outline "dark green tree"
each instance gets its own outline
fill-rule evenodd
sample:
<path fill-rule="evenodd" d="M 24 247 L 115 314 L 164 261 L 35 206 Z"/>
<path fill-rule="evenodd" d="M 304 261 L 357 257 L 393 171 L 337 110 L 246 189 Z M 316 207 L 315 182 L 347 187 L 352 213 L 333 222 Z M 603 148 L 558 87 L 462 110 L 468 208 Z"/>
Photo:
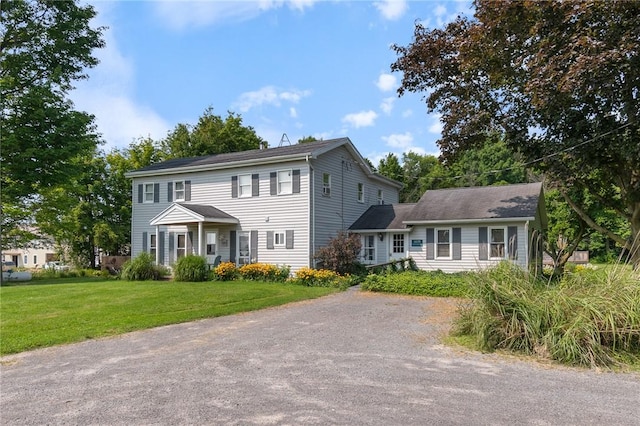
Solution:
<path fill-rule="evenodd" d="M 299 139 L 297 143 L 300 144 L 314 142 L 317 140 L 315 137 L 311 136 L 306 136 Z"/>
<path fill-rule="evenodd" d="M 402 183 L 404 182 L 404 172 L 399 160 L 397 156 L 392 153 L 388 153 L 386 156 L 379 160 L 379 164 L 377 168 L 378 173 L 384 176 Z"/>
<path fill-rule="evenodd" d="M 429 112 L 441 113 L 444 133 L 438 143 L 447 163 L 470 148 L 482 143 L 488 134 L 499 133 L 512 151 L 521 153 L 526 164 L 534 164 L 569 198 L 571 189 L 578 188 L 590 192 L 590 200 L 599 203 L 599 209 L 617 212 L 631 231 L 628 238 L 594 220 L 579 199 L 567 198 L 572 208 L 587 225 L 628 250 L 635 244 L 631 262 L 640 266 L 640 123 L 640 26 L 636 23 L 640 12 L 640 2 L 616 0 L 608 1 L 583 1 L 508 2 L 493 0 L 475 0 L 475 16 L 458 18 L 443 29 L 429 29 L 416 24 L 413 41 L 406 47 L 394 45 L 398 58 L 391 68 L 404 74 L 399 93 L 414 92 L 424 93 Z"/>

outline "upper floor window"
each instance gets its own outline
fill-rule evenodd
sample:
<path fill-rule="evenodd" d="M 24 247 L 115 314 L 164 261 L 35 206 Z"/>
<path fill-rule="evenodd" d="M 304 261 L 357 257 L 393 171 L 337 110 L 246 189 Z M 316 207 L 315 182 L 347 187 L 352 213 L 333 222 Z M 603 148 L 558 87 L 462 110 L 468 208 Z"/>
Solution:
<path fill-rule="evenodd" d="M 278 195 L 288 194 L 292 194 L 292 171 L 290 170 L 277 171 L 277 191 Z"/>
<path fill-rule="evenodd" d="M 361 203 L 364 203 L 364 184 L 362 183 L 358 183 L 357 186 L 357 201 Z"/>
<path fill-rule="evenodd" d="M 437 229 L 436 234 L 437 234 L 436 249 L 436 257 L 441 258 L 451 258 L 451 253 L 450 249 L 451 247 L 451 229 Z"/>
<path fill-rule="evenodd" d="M 185 201 L 186 197 L 185 196 L 185 182 L 183 181 L 177 181 L 175 182 L 174 183 L 174 200 L 177 201 Z"/>
<path fill-rule="evenodd" d="M 144 186 L 144 203 L 152 203 L 154 202 L 155 194 L 155 184 L 153 183 L 145 183 Z"/>
<path fill-rule="evenodd" d="M 249 173 L 244 175 L 239 175 L 238 177 L 239 193 L 239 197 L 252 197 L 252 177 Z"/>
<path fill-rule="evenodd" d="M 379 205 L 380 205 L 384 204 L 383 191 L 382 189 L 378 189 L 377 192 L 377 200 Z"/>
<path fill-rule="evenodd" d="M 330 196 L 331 192 L 331 175 L 328 173 L 323 173 L 323 190 L 322 194 L 325 196 Z"/>
<path fill-rule="evenodd" d="M 506 233 L 504 228 L 490 228 L 489 233 L 490 231 L 490 258 L 505 258 L 505 243 Z"/>

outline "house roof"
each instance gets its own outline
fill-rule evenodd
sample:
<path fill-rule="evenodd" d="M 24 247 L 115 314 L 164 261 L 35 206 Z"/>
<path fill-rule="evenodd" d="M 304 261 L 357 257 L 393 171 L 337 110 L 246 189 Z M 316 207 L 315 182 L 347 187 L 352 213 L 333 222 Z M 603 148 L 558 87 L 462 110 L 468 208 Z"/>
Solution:
<path fill-rule="evenodd" d="M 306 143 L 263 149 L 259 149 L 195 157 L 173 159 L 158 163 L 127 173 L 126 177 L 138 177 L 187 172 L 228 168 L 250 165 L 273 163 L 288 161 L 311 159 L 339 147 L 343 146 L 356 158 L 360 160 L 358 164 L 366 173 L 375 178 L 382 180 L 399 188 L 403 186 L 398 182 L 372 172 L 348 137 L 334 139 L 315 141 Z"/>
<path fill-rule="evenodd" d="M 376 205 L 369 207 L 349 229 L 352 230 L 396 230 L 405 229 L 406 225 L 402 223 L 415 206 L 414 202 L 404 204 L 393 204 Z"/>
<path fill-rule="evenodd" d="M 442 221 L 467 220 L 507 219 L 519 218 L 524 219 L 536 218 L 542 193 L 542 183 L 531 183 L 500 186 L 470 187 L 434 190 L 427 190 L 405 219 L 406 224 Z"/>
<path fill-rule="evenodd" d="M 173 203 L 150 221 L 150 225 L 166 225 L 178 223 L 212 222 L 227 223 L 239 223 L 238 219 L 212 206 L 181 203 Z"/>

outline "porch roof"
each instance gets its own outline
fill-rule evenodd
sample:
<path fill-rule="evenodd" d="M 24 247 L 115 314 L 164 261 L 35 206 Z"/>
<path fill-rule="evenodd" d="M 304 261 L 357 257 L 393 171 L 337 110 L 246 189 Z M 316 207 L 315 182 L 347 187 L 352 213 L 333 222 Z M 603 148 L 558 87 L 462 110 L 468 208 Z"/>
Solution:
<path fill-rule="evenodd" d="M 208 222 L 234 224 L 238 224 L 239 220 L 223 211 L 212 206 L 181 203 L 173 203 L 150 221 L 150 225 L 165 225 L 191 223 Z"/>
<path fill-rule="evenodd" d="M 414 207 L 415 203 L 407 203 L 403 204 L 391 204 L 375 205 L 370 207 L 362 215 L 349 229 L 353 231 L 357 230 L 361 231 L 365 230 L 369 231 L 374 230 L 398 230 L 407 229 L 407 226 L 403 222 Z"/>

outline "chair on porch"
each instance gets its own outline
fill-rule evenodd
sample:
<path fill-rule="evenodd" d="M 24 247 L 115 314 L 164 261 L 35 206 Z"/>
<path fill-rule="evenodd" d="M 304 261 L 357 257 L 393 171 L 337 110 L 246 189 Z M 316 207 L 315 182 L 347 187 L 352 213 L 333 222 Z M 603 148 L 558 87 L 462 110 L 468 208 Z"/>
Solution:
<path fill-rule="evenodd" d="M 209 264 L 210 269 L 212 270 L 216 268 L 221 262 L 221 255 L 219 255 L 215 257 L 214 262 L 213 264 Z"/>

